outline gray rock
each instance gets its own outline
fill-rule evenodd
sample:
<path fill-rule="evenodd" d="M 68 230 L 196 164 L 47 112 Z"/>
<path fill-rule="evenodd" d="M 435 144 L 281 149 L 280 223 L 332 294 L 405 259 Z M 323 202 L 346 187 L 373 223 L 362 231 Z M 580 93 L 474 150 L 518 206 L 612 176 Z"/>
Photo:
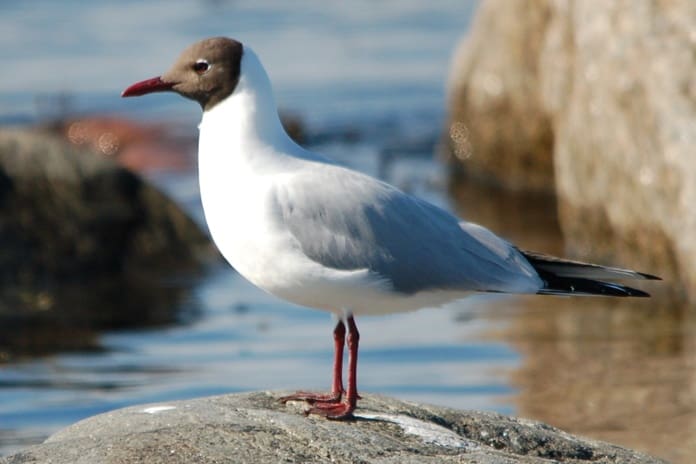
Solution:
<path fill-rule="evenodd" d="M 255 392 L 131 407 L 88 418 L 56 433 L 45 442 L 0 460 L 1 464 L 47 463 L 59 464 L 140 463 L 325 463 L 476 463 L 480 464 L 547 463 L 658 463 L 663 461 L 612 445 L 576 437 L 541 423 L 484 412 L 465 412 L 439 407 L 420 405 L 366 394 L 353 421 L 339 422 L 303 415 L 302 403 L 279 404 L 277 400 L 281 393 Z"/>
<path fill-rule="evenodd" d="M 558 196 L 560 219 L 569 254 L 577 257 L 645 270 L 662 276 L 677 297 L 696 301 L 696 184 L 696 165 L 693 154 L 696 137 L 696 91 L 693 25 L 696 21 L 696 3 L 687 1 L 659 2 L 640 0 L 633 2 L 603 2 L 535 0 L 484 0 L 471 31 L 454 59 L 449 130 L 451 151 L 462 158 L 462 169 L 474 176 L 491 177 L 497 185 L 539 191 L 541 183 L 554 188 Z"/>

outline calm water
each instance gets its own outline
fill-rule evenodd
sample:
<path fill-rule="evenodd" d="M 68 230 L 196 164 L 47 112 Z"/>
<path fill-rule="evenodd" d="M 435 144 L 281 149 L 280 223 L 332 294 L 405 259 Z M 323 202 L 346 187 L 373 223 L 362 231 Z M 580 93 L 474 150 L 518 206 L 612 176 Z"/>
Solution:
<path fill-rule="evenodd" d="M 484 224 L 528 248 L 555 253 L 563 253 L 553 202 L 547 198 L 505 197 L 477 189 L 447 191 L 444 169 L 432 158 L 443 122 L 444 89 L 451 52 L 468 25 L 475 2 L 360 1 L 326 7 L 322 2 L 246 1 L 56 1 L 0 2 L 0 58 L 14 70 L 0 74 L 0 123 L 15 124 L 39 121 L 66 113 L 116 114 L 148 121 L 167 121 L 192 138 L 200 114 L 195 104 L 164 95 L 122 101 L 117 95 L 127 84 L 163 72 L 184 45 L 207 35 L 231 35 L 251 44 L 267 65 L 281 106 L 299 115 L 307 125 L 313 147 L 350 166 L 381 177 L 428 200 Z M 654 301 L 617 304 L 603 299 L 509 298 L 475 297 L 438 310 L 360 319 L 361 341 L 360 385 L 363 391 L 462 408 L 486 409 L 535 417 L 578 432 L 620 442 L 684 462 L 696 445 L 690 430 L 696 430 L 696 401 L 692 398 L 694 357 L 693 323 L 687 311 Z M 324 313 L 291 306 L 259 291 L 222 264 L 200 281 L 180 304 L 182 313 L 192 313 L 180 325 L 100 334 L 97 344 L 105 349 L 97 352 L 58 354 L 0 366 L 0 456 L 41 440 L 55 430 L 87 416 L 132 404 L 255 389 L 326 389 L 330 381 L 332 319 Z M 202 222 L 195 172 L 151 172 L 146 174 Z M 675 416 L 679 422 L 678 432 L 667 425 Z"/>

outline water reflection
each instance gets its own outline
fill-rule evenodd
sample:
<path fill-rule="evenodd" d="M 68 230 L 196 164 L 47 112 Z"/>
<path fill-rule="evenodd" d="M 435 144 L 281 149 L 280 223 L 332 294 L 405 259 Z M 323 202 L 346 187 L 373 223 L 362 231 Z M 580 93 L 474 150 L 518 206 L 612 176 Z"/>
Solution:
<path fill-rule="evenodd" d="M 583 297 L 530 297 L 517 297 L 513 302 L 491 300 L 486 307 L 486 312 L 503 327 L 491 336 L 510 343 L 522 355 L 520 366 L 511 372 L 511 385 L 519 391 L 510 397 L 518 415 L 537 419 L 571 432 L 631 447 L 678 462 L 689 462 L 696 453 L 696 442 L 693 438 L 696 431 L 696 377 L 693 373 L 696 362 L 696 345 L 693 334 L 696 327 L 696 317 L 686 306 L 658 297 L 647 299 L 618 299 Z M 554 254 L 563 254 L 563 245 L 552 198 L 499 194 L 495 191 L 469 186 L 454 186 L 452 190 L 460 208 L 466 211 L 468 218 L 482 222 L 524 247 Z M 641 282 L 639 286 L 654 294 L 659 288 L 660 282 Z"/>
<path fill-rule="evenodd" d="M 164 285 L 160 279 L 129 275 L 118 276 L 76 284 L 64 284 L 59 287 L 37 292 L 35 288 L 3 288 L 3 294 L 0 300 L 0 364 L 31 356 L 43 355 L 61 351 L 101 351 L 100 332 L 105 330 L 152 327 L 190 320 L 198 313 L 198 307 L 187 300 L 193 284 L 201 277 L 191 275 Z"/>
<path fill-rule="evenodd" d="M 556 212 L 556 200 L 554 196 L 541 193 L 509 192 L 476 183 L 451 179 L 450 191 L 457 213 L 466 219 L 483 225 L 524 249 L 543 252 L 555 255 L 563 255 L 563 242 Z"/>
<path fill-rule="evenodd" d="M 671 460 L 684 462 L 696 453 L 696 443 L 693 439 L 696 423 L 694 390 L 696 386 L 693 370 L 696 359 L 693 339 L 694 315 L 685 308 L 653 300 L 565 299 L 523 298 L 514 314 L 508 314 L 509 326 L 504 335 L 523 355 L 524 361 L 511 380 L 521 390 L 514 400 L 520 415 L 537 418 L 567 430 L 651 452 Z"/>

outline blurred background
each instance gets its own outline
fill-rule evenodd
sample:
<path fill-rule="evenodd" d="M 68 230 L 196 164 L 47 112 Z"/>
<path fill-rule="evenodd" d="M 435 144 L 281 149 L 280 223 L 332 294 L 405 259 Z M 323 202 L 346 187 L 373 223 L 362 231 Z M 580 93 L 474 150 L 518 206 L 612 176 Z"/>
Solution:
<path fill-rule="evenodd" d="M 163 73 L 186 45 L 207 36 L 228 35 L 254 47 L 271 75 L 284 124 L 300 143 L 481 224 L 527 249 L 630 267 L 663 276 L 664 282 L 637 284 L 654 295 L 653 299 L 627 299 L 476 296 L 441 309 L 361 319 L 361 390 L 451 407 L 490 410 L 538 419 L 571 432 L 617 443 L 685 464 L 696 451 L 696 345 L 693 303 L 696 298 L 696 169 L 692 152 L 696 134 L 696 6 L 693 2 L 504 0 L 348 2 L 213 0 L 59 2 L 34 0 L 0 3 L 0 241 L 0 456 L 15 452 L 84 417 L 133 404 L 260 389 L 328 389 L 330 380 L 332 319 L 324 313 L 286 304 L 252 287 L 225 264 L 209 241 L 200 206 L 196 172 L 197 105 L 170 94 L 123 101 L 118 95 L 128 84 Z"/>

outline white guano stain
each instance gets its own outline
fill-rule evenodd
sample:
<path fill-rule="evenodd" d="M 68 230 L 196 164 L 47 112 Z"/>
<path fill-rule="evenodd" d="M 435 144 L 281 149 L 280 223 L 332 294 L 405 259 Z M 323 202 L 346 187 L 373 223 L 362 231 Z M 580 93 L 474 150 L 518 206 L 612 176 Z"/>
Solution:
<path fill-rule="evenodd" d="M 162 405 L 158 406 L 154 406 L 143 409 L 141 412 L 149 414 L 157 414 L 157 413 L 169 410 L 176 409 L 176 407 L 175 406 L 165 405 Z"/>
<path fill-rule="evenodd" d="M 400 426 L 406 434 L 418 436 L 423 442 L 440 446 L 452 448 L 464 448 L 472 450 L 480 447 L 476 442 L 464 438 L 452 431 L 442 426 L 407 416 L 401 415 L 360 413 L 362 414 L 355 414 L 356 417 L 372 420 L 380 420 L 394 423 Z"/>

